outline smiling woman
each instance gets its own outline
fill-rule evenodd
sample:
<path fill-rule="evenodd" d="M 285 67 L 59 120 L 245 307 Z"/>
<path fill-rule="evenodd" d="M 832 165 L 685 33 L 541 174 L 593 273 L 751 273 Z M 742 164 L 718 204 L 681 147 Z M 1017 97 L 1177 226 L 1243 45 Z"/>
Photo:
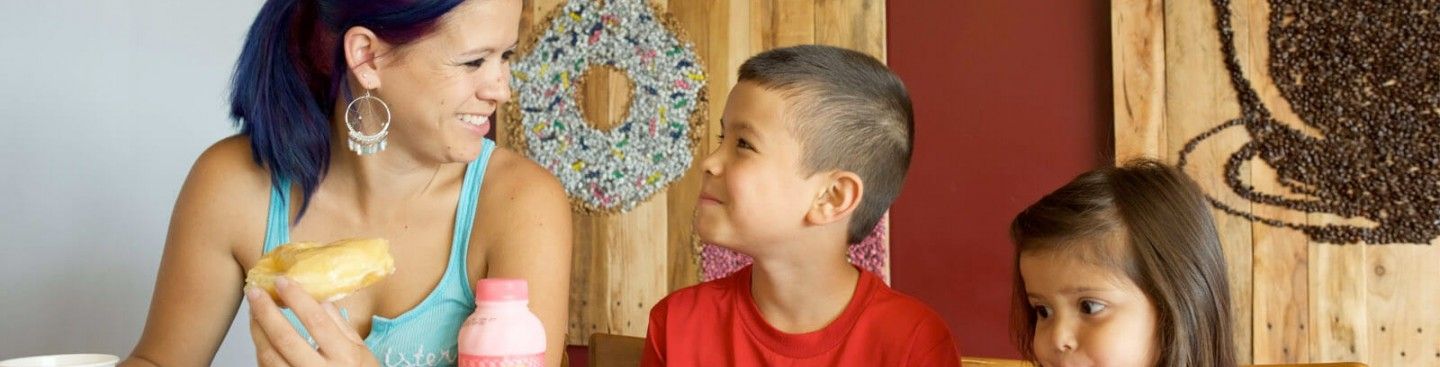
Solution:
<path fill-rule="evenodd" d="M 235 70 L 231 112 L 240 124 L 240 134 L 217 142 L 198 158 L 177 200 L 145 330 L 126 365 L 209 365 L 240 303 L 244 271 L 257 265 L 262 255 L 291 240 L 323 242 L 360 237 L 383 238 L 390 243 L 396 274 L 341 300 L 319 303 L 285 278 L 275 280 L 277 297 L 290 308 L 282 310 L 259 290 L 245 292 L 251 303 L 250 325 L 259 365 L 454 365 L 458 327 L 476 306 L 472 284 L 485 277 L 523 278 L 531 285 L 531 308 L 546 326 L 548 365 L 559 365 L 565 324 L 571 244 L 569 205 L 557 180 L 541 167 L 485 138 L 497 109 L 509 99 L 509 58 L 517 38 L 521 0 L 411 1 L 269 0 L 256 17 Z"/>

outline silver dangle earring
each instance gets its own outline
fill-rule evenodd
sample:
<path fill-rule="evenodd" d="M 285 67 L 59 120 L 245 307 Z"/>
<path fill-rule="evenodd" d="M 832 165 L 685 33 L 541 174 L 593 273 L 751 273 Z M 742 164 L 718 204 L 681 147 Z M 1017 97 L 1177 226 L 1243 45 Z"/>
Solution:
<path fill-rule="evenodd" d="M 364 95 L 354 99 L 347 105 L 344 118 L 348 133 L 348 147 L 358 155 L 368 155 L 383 151 L 386 147 L 386 140 L 391 120 L 391 114 L 387 104 L 380 98 L 373 96 L 368 89 Z M 384 118 L 380 125 L 380 131 L 372 135 L 365 135 L 362 131 L 364 114 L 357 103 L 365 99 L 368 104 L 378 103 L 379 107 L 383 112 Z"/>

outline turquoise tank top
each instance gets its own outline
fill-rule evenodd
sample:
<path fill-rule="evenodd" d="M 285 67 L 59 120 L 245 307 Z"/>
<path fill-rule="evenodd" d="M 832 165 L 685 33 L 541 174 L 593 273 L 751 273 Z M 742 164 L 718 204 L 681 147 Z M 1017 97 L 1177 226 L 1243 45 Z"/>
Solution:
<path fill-rule="evenodd" d="M 457 207 L 451 250 L 445 270 L 437 286 L 418 305 L 392 319 L 376 315 L 372 317 L 371 330 L 364 342 L 383 366 L 455 366 L 458 360 L 457 337 L 461 325 L 476 307 L 466 265 L 469 241 L 479 192 L 486 167 L 495 143 L 487 139 L 478 158 L 467 166 Z M 279 246 L 289 242 L 289 209 L 290 199 L 289 180 L 281 179 L 280 185 L 273 187 L 263 253 L 267 253 Z M 302 337 L 314 344 L 313 340 L 290 309 L 281 310 Z M 348 310 L 341 309 L 342 316 L 348 318 Z"/>

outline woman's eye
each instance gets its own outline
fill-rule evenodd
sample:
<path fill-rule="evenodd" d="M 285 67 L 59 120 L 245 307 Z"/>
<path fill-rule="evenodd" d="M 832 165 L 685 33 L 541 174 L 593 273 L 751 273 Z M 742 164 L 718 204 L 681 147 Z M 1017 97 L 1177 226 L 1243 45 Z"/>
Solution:
<path fill-rule="evenodd" d="M 1036 315 L 1039 319 L 1047 319 L 1051 316 L 1051 311 L 1048 306 L 1034 306 L 1033 308 Z"/>
<path fill-rule="evenodd" d="M 514 58 L 515 52 L 514 50 L 508 50 L 501 54 L 500 58 L 500 62 L 504 63 L 508 63 Z M 484 57 L 471 61 L 462 64 L 466 66 L 472 68 L 477 68 L 482 67 L 485 61 Z"/>
<path fill-rule="evenodd" d="M 1098 302 L 1088 300 L 1080 301 L 1080 308 L 1083 313 L 1089 315 L 1093 315 L 1104 310 L 1106 306 Z"/>

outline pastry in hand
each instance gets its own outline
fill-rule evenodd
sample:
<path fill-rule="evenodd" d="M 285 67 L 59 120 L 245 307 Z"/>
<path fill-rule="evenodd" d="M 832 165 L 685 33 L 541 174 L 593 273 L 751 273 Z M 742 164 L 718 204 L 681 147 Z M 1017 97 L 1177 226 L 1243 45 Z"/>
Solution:
<path fill-rule="evenodd" d="M 274 282 L 277 277 L 284 276 L 319 301 L 333 302 L 374 283 L 394 272 L 394 262 L 388 251 L 388 242 L 383 239 L 348 239 L 325 244 L 310 242 L 296 242 L 285 244 L 264 255 L 247 273 L 246 288 L 257 287 L 264 289 L 273 299 L 280 300 Z"/>

